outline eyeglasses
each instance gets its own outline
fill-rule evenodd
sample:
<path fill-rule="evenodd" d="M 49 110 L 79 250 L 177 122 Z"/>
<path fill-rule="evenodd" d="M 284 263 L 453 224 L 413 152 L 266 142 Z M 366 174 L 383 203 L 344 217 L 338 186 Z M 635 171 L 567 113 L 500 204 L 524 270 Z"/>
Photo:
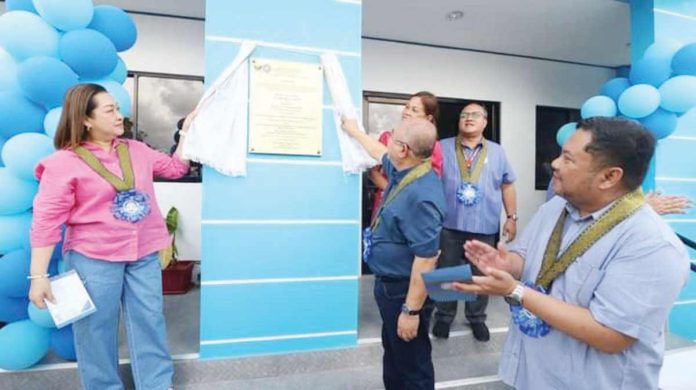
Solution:
<path fill-rule="evenodd" d="M 460 114 L 460 118 L 466 119 L 469 118 L 474 119 L 478 119 L 482 117 L 484 117 L 484 113 L 479 111 L 475 111 L 477 112 L 463 112 Z"/>

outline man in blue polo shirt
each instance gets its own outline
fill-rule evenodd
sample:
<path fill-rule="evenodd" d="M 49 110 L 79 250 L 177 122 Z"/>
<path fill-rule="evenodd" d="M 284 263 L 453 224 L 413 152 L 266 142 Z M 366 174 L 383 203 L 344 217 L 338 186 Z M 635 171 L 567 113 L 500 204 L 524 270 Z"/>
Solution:
<path fill-rule="evenodd" d="M 473 277 L 473 283 L 454 283 L 455 288 L 472 293 L 505 296 L 511 308 L 511 322 L 499 369 L 501 380 L 517 389 L 656 389 L 665 346 L 664 330 L 669 312 L 688 276 L 689 262 L 687 251 L 672 230 L 653 209 L 647 206 L 640 187 L 654 152 L 655 138 L 637 122 L 614 118 L 591 118 L 578 122 L 578 129 L 563 146 L 562 154 L 553 163 L 553 188 L 557 196 L 542 205 L 509 251 L 501 243 L 497 249 L 478 241 L 468 241 L 466 245 L 467 257 L 485 272 L 485 276 Z"/>
<path fill-rule="evenodd" d="M 383 357 L 383 379 L 386 390 L 417 389 L 434 389 L 434 375 L 428 331 L 429 319 L 432 313 L 432 303 L 429 299 L 420 273 L 432 270 L 437 262 L 440 233 L 444 216 L 444 197 L 441 182 L 431 168 L 430 156 L 436 140 L 436 130 L 433 124 L 423 119 L 404 120 L 395 130 L 386 147 L 359 130 L 356 120 L 344 120 L 343 129 L 359 142 L 372 157 L 381 161 L 388 180 L 382 203 L 371 225 L 364 234 L 365 248 L 364 258 L 375 275 L 374 295 L 383 321 L 382 331 Z"/>
<path fill-rule="evenodd" d="M 443 180 L 447 209 L 441 240 L 442 255 L 437 268 L 456 266 L 466 262 L 463 246 L 465 241 L 474 239 L 494 245 L 500 226 L 501 206 L 505 207 L 507 218 L 503 229 L 508 241 L 514 240 L 516 232 L 516 191 L 513 183 L 516 178 L 501 146 L 484 138 L 483 133 L 487 123 L 488 112 L 482 103 L 470 103 L 464 107 L 460 114 L 458 135 L 441 141 L 443 157 Z M 488 296 L 478 296 L 476 300 L 465 303 L 465 314 L 475 338 L 480 341 L 488 341 L 490 336 L 485 321 Z M 433 332 L 434 337 L 448 338 L 451 325 L 456 315 L 457 302 L 437 302 Z M 475 264 L 472 268 L 475 275 L 481 275 Z"/>

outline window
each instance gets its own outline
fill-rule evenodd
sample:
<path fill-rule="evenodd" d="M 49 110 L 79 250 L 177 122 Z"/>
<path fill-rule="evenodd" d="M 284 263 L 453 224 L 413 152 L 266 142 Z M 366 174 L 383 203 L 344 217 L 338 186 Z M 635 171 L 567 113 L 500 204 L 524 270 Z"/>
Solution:
<path fill-rule="evenodd" d="M 375 137 L 384 131 L 391 129 L 400 122 L 403 107 L 411 95 L 368 91 L 364 91 L 363 107 L 364 113 L 363 118 L 367 133 Z M 441 139 L 455 136 L 458 132 L 459 115 L 464 106 L 473 101 L 467 99 L 445 98 L 438 97 L 440 112 L 438 120 L 438 138 Z M 489 114 L 488 123 L 484 131 L 484 137 L 495 142 L 499 142 L 500 134 L 500 102 L 478 101 L 485 105 Z"/>
<path fill-rule="evenodd" d="M 178 137 L 175 137 L 177 130 L 177 122 L 188 114 L 196 105 L 204 92 L 203 77 L 138 72 L 131 72 L 128 79 L 124 85 L 134 99 L 130 117 L 131 127 L 126 135 L 144 142 L 154 149 L 170 154 L 175 150 Z M 175 181 L 200 182 L 201 169 L 199 164 L 192 163 L 191 172 L 183 178 Z M 169 181 L 162 179 L 157 179 L 157 181 Z"/>
<path fill-rule="evenodd" d="M 560 155 L 561 148 L 556 141 L 556 133 L 561 126 L 567 123 L 580 120 L 580 110 L 576 109 L 554 107 L 536 106 L 536 153 L 535 176 L 535 190 L 547 190 L 551 177 L 551 162 Z"/>

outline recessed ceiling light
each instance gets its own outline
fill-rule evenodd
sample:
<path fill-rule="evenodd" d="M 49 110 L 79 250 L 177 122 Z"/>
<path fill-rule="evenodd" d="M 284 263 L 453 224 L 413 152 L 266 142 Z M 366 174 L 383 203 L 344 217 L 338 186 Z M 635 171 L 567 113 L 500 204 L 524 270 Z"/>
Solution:
<path fill-rule="evenodd" d="M 464 16 L 464 12 L 459 10 L 455 10 L 450 12 L 446 14 L 446 20 L 451 21 L 455 21 L 460 19 Z"/>

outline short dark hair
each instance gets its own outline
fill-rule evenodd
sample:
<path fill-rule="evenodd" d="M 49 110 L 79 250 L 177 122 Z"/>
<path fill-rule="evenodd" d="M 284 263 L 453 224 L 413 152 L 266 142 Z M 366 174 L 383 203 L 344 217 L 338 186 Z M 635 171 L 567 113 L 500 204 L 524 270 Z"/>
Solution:
<path fill-rule="evenodd" d="M 622 184 L 627 189 L 631 191 L 639 187 L 644 179 L 655 150 L 656 140 L 652 133 L 638 122 L 621 118 L 607 117 L 594 117 L 579 121 L 576 129 L 587 131 L 592 134 L 592 141 L 586 145 L 585 151 L 593 155 L 595 166 L 599 168 L 618 167 L 623 170 Z"/>

